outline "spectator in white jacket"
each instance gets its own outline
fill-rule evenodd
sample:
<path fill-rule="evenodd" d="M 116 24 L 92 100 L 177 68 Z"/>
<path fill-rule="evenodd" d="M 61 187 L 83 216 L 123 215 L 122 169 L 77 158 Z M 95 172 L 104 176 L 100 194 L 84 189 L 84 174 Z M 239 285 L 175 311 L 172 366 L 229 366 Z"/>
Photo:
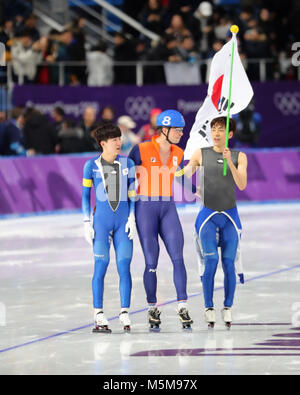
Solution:
<path fill-rule="evenodd" d="M 122 134 L 121 139 L 122 144 L 121 149 L 121 155 L 123 155 L 127 156 L 131 150 L 135 145 L 140 143 L 140 137 L 133 131 L 136 127 L 137 126 L 130 116 L 126 115 L 121 115 L 117 120 L 117 125 L 120 129 Z"/>
<path fill-rule="evenodd" d="M 11 53 L 13 69 L 14 72 L 17 77 L 17 81 L 24 83 L 33 82 L 35 78 L 37 70 L 37 66 L 42 60 L 42 53 L 40 49 L 39 41 L 33 44 L 33 42 L 29 32 L 23 31 L 19 36 L 13 39 L 13 43 L 11 49 Z"/>
<path fill-rule="evenodd" d="M 107 86 L 113 84 L 113 63 L 111 58 L 106 54 L 107 46 L 104 42 L 99 42 L 97 46 L 93 47 L 90 52 L 87 53 L 88 73 L 88 86 Z"/>

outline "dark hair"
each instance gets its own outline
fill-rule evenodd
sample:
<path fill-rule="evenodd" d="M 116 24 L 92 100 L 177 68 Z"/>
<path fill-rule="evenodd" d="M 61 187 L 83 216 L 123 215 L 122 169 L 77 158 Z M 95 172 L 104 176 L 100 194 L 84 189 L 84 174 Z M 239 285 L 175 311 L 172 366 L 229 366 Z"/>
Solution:
<path fill-rule="evenodd" d="M 100 40 L 101 41 L 98 41 L 97 45 L 93 46 L 91 49 L 92 53 L 94 51 L 99 51 L 105 53 L 107 51 L 108 47 L 108 46 L 104 41 Z"/>
<path fill-rule="evenodd" d="M 31 31 L 29 29 L 25 28 L 23 28 L 23 29 L 16 33 L 15 36 L 17 38 L 21 38 L 28 37 L 32 39 L 31 35 Z"/>
<path fill-rule="evenodd" d="M 123 38 L 125 41 L 127 38 L 127 37 L 125 33 L 126 32 L 120 31 L 121 32 L 116 31 L 113 35 L 115 37 L 117 36 Z"/>
<path fill-rule="evenodd" d="M 37 20 L 38 19 L 36 15 L 33 13 L 29 15 L 28 15 L 26 19 L 24 20 L 33 19 Z"/>
<path fill-rule="evenodd" d="M 103 114 L 106 109 L 109 109 L 113 114 L 115 117 L 115 111 L 114 107 L 110 105 L 107 105 L 103 107 L 100 112 L 100 114 L 101 118 Z"/>
<path fill-rule="evenodd" d="M 75 128 L 77 125 L 75 120 L 73 119 L 65 119 L 63 122 L 65 126 L 65 127 L 70 128 Z"/>
<path fill-rule="evenodd" d="M 100 146 L 101 141 L 106 141 L 113 138 L 121 137 L 121 132 L 120 128 L 111 122 L 107 122 L 103 123 L 95 129 L 94 134 L 95 139 L 97 143 Z"/>
<path fill-rule="evenodd" d="M 156 128 L 156 133 L 159 137 L 162 133 L 162 131 L 163 127 L 161 126 L 157 127 Z"/>
<path fill-rule="evenodd" d="M 220 117 L 214 118 L 211 122 L 211 128 L 216 124 L 220 124 L 226 128 L 227 118 L 228 117 L 222 116 L 224 117 Z M 234 136 L 236 130 L 236 121 L 232 118 L 230 118 L 229 121 L 229 131 L 232 131 Z"/>
<path fill-rule="evenodd" d="M 23 110 L 23 115 L 25 122 L 26 122 L 32 118 L 33 117 L 38 115 L 42 115 L 40 111 L 37 110 L 33 107 L 25 107 L 24 112 Z"/>
<path fill-rule="evenodd" d="M 19 106 L 15 107 L 11 110 L 11 118 L 15 120 L 19 118 L 19 116 L 23 115 L 24 109 L 23 107 Z"/>
<path fill-rule="evenodd" d="M 176 37 L 172 34 L 168 34 L 170 33 L 166 34 L 163 37 L 164 42 L 167 44 L 173 41 L 177 41 Z"/>
<path fill-rule="evenodd" d="M 54 111 L 60 116 L 64 117 L 65 116 L 65 112 L 63 108 L 59 106 L 55 106 L 57 107 L 54 107 Z"/>

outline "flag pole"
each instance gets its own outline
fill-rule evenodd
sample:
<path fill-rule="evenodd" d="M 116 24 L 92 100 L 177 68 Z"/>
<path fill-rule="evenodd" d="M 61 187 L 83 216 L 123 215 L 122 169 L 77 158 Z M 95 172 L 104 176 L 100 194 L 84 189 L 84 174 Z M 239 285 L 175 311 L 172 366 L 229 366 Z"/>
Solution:
<path fill-rule="evenodd" d="M 228 144 L 229 124 L 230 116 L 231 100 L 232 80 L 233 67 L 234 53 L 234 39 L 232 42 L 232 51 L 231 60 L 230 77 L 229 86 L 228 105 L 227 113 L 226 126 L 226 131 L 225 148 L 228 148 Z M 237 34 L 239 30 L 238 26 L 236 25 L 232 25 L 230 29 L 231 33 L 233 34 Z M 224 161 L 223 175 L 226 176 L 227 172 L 227 161 L 225 158 Z"/>

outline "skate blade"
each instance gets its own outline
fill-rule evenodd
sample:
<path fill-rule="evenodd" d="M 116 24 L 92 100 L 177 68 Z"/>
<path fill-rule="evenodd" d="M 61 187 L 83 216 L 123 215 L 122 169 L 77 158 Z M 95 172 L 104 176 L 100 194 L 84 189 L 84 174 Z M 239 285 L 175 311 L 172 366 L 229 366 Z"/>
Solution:
<path fill-rule="evenodd" d="M 228 330 L 231 329 L 231 322 L 226 322 L 225 324 L 225 328 Z"/>
<path fill-rule="evenodd" d="M 210 329 L 214 329 L 215 323 L 208 323 L 208 328 Z"/>
<path fill-rule="evenodd" d="M 103 333 L 108 334 L 112 333 L 111 329 L 107 328 L 93 328 L 92 332 L 95 333 Z"/>
<path fill-rule="evenodd" d="M 150 327 L 149 330 L 151 332 L 157 332 L 157 333 L 161 331 L 161 328 L 159 327 Z"/>
<path fill-rule="evenodd" d="M 131 329 L 131 327 L 129 326 L 125 326 L 123 329 L 124 333 L 130 333 Z"/>
<path fill-rule="evenodd" d="M 190 326 L 184 326 L 182 327 L 183 331 L 190 332 L 192 331 L 192 327 Z"/>

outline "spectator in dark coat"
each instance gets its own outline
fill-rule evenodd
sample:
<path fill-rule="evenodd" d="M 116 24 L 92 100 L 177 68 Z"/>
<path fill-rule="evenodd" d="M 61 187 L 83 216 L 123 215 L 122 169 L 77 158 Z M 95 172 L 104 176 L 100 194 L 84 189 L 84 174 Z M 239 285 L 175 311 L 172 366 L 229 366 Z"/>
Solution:
<path fill-rule="evenodd" d="M 32 14 L 27 18 L 25 20 L 24 25 L 20 33 L 24 30 L 26 30 L 27 33 L 29 33 L 31 38 L 33 42 L 38 41 L 40 38 L 40 33 L 38 29 L 36 28 L 37 18 L 34 14 Z"/>
<path fill-rule="evenodd" d="M 96 110 L 92 107 L 87 107 L 84 111 L 82 119 L 78 125 L 81 130 L 82 128 L 83 134 L 83 146 L 82 150 L 85 152 L 90 152 L 98 150 L 99 148 L 97 145 L 93 135 L 94 130 L 99 126 L 99 124 L 97 120 L 97 114 Z"/>
<path fill-rule="evenodd" d="M 72 153 L 76 153 L 81 152 L 85 150 L 83 136 L 83 130 L 79 128 L 74 120 L 67 119 L 62 122 L 62 126 L 58 134 L 58 143 L 55 148 L 55 152 L 63 154 Z"/>
<path fill-rule="evenodd" d="M 24 127 L 23 131 L 25 140 L 25 146 L 27 150 L 28 155 L 46 154 L 50 154 L 54 153 L 54 149 L 57 142 L 57 137 L 55 126 L 41 113 L 35 109 L 31 108 L 27 108 L 24 113 Z"/>
<path fill-rule="evenodd" d="M 141 13 L 139 17 L 141 24 L 151 31 L 152 31 L 158 34 L 158 35 L 162 35 L 165 29 L 163 15 L 163 9 L 161 5 L 159 0 L 148 0 L 147 4 L 146 5 Z"/>
<path fill-rule="evenodd" d="M 79 123 L 79 127 L 83 130 L 84 134 L 85 138 L 86 137 L 90 136 L 90 132 L 95 129 L 100 125 L 97 121 L 97 113 L 94 107 L 86 107 L 83 113 L 82 119 Z"/>
<path fill-rule="evenodd" d="M 73 40 L 70 46 L 70 60 L 73 61 L 83 62 L 86 61 L 85 38 L 84 26 L 85 26 L 85 18 L 77 18 L 73 23 L 70 29 L 73 35 Z M 77 66 L 72 69 L 71 78 L 73 85 L 80 84 L 86 84 L 86 66 Z"/>
<path fill-rule="evenodd" d="M 24 147 L 24 139 L 22 129 L 23 120 L 22 115 L 23 109 L 16 106 L 12 111 L 10 120 L 6 122 L 0 123 L 0 155 L 11 156 L 26 156 L 26 151 Z"/>
<path fill-rule="evenodd" d="M 8 20 L 4 23 L 3 27 L 0 27 L 0 42 L 1 42 L 6 46 L 8 45 L 8 41 L 12 38 L 14 37 L 14 29 L 13 22 L 12 20 Z"/>
<path fill-rule="evenodd" d="M 3 15 L 4 19 L 13 19 L 21 15 L 25 17 L 29 16 L 31 14 L 32 10 L 32 5 L 29 1 L 21 0 L 1 0 L 1 3 Z"/>
<path fill-rule="evenodd" d="M 114 39 L 115 44 L 114 53 L 114 61 L 119 62 L 130 61 L 134 61 L 136 58 L 134 46 L 132 42 L 127 39 L 123 33 L 116 33 Z M 136 79 L 135 74 L 135 66 L 114 66 L 114 84 L 135 84 Z"/>
<path fill-rule="evenodd" d="M 58 134 L 62 127 L 62 125 L 65 119 L 65 113 L 64 109 L 58 106 L 56 106 L 53 110 L 51 115 L 54 121 L 54 123 L 57 133 Z"/>

